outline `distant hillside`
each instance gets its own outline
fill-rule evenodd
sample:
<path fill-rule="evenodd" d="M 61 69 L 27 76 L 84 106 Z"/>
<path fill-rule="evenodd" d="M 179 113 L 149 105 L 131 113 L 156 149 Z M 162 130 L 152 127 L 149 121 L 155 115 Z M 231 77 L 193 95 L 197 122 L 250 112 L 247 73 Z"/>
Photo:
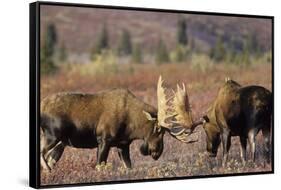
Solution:
<path fill-rule="evenodd" d="M 199 49 L 205 51 L 209 49 L 216 41 L 218 36 L 221 36 L 225 44 L 234 43 L 236 48 L 239 48 L 247 36 L 251 35 L 256 37 L 258 44 L 263 50 L 267 50 L 271 48 L 271 20 L 264 19 L 233 17 L 212 16 L 189 14 L 182 14 L 155 12 L 129 11 L 119 10 L 84 8 L 55 6 L 47 6 L 43 5 L 41 9 L 41 40 L 44 35 L 45 30 L 48 23 L 54 23 L 57 29 L 58 35 L 58 42 L 61 46 L 62 42 L 68 50 L 72 52 L 83 53 L 88 53 L 95 43 L 103 25 L 106 24 L 109 33 L 111 46 L 116 48 L 122 29 L 126 28 L 130 32 L 134 43 L 139 43 L 147 51 L 151 51 L 156 45 L 160 37 L 164 40 L 168 48 L 173 48 L 176 43 L 177 22 L 180 17 L 185 17 L 188 29 L 188 36 Z"/>

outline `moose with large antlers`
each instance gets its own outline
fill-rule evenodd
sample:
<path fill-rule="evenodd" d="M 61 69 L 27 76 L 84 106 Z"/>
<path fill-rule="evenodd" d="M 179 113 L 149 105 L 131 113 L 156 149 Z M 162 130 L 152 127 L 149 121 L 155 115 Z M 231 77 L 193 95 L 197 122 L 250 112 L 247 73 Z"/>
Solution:
<path fill-rule="evenodd" d="M 137 139 L 142 139 L 144 142 L 140 148 L 142 155 L 151 155 L 153 159 L 157 160 L 163 152 L 163 136 L 166 131 L 174 137 L 183 142 L 190 143 L 185 139 L 191 131 L 187 126 L 184 130 L 178 123 L 192 123 L 192 118 L 187 107 L 187 97 L 184 89 L 179 88 L 175 95 L 175 102 L 173 110 L 169 110 L 164 90 L 162 86 L 163 81 L 160 76 L 157 87 L 158 109 L 143 102 L 133 95 L 130 91 L 122 89 L 117 89 L 93 94 L 71 93 L 60 93 L 48 96 L 41 101 L 41 135 L 40 150 L 41 148 L 40 158 L 41 166 L 50 171 L 61 157 L 64 150 L 65 146 L 69 146 L 79 148 L 97 148 L 97 164 L 106 163 L 109 152 L 111 147 L 117 147 L 119 156 L 125 167 L 130 168 L 131 164 L 129 149 L 131 142 Z M 167 119 L 174 117 L 173 122 L 167 123 Z"/>

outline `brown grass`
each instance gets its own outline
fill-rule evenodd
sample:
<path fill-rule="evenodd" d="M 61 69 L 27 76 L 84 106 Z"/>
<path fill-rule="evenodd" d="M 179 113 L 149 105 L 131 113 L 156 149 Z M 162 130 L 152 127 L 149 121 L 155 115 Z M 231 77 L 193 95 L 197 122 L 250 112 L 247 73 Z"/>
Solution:
<path fill-rule="evenodd" d="M 130 147 L 133 169 L 124 169 L 118 157 L 115 148 L 111 149 L 107 165 L 99 168 L 95 168 L 96 158 L 96 149 L 77 149 L 67 147 L 61 158 L 54 169 L 49 173 L 45 171 L 41 171 L 41 181 L 42 185 L 51 184 L 62 184 L 120 180 L 170 177 L 208 175 L 214 174 L 237 173 L 265 171 L 271 171 L 271 164 L 264 164 L 262 151 L 263 145 L 263 140 L 260 134 L 258 135 L 257 156 L 257 163 L 252 163 L 248 162 L 246 166 L 242 166 L 239 155 L 239 141 L 236 137 L 232 139 L 232 146 L 230 152 L 230 160 L 227 167 L 221 168 L 221 151 L 220 149 L 217 158 L 210 158 L 205 155 L 205 135 L 203 129 L 199 128 L 197 133 L 191 138 L 198 138 L 199 142 L 192 144 L 184 144 L 177 141 L 166 134 L 164 140 L 165 144 L 163 153 L 159 160 L 155 162 L 152 158 L 142 156 L 139 151 L 140 140 L 135 142 Z M 117 72 L 105 75 L 100 75 L 89 72 L 86 75 L 80 72 L 83 65 L 78 68 L 74 66 L 66 65 L 62 67 L 60 72 L 52 76 L 43 76 L 41 79 L 41 98 L 53 93 L 64 91 L 77 91 L 81 92 L 94 93 L 101 90 L 118 87 L 127 88 L 144 101 L 152 105 L 156 106 L 157 102 L 156 95 L 156 83 L 160 73 L 166 81 L 167 87 L 174 87 L 177 82 L 186 82 L 195 119 L 205 112 L 217 93 L 219 87 L 223 82 L 225 77 L 230 77 L 243 85 L 251 85 L 249 84 L 261 85 L 271 90 L 272 85 L 271 64 L 265 64 L 253 65 L 245 67 L 221 64 L 212 66 L 205 69 L 195 68 L 187 64 L 168 64 L 159 66 L 148 64 L 142 65 L 120 65 Z"/>

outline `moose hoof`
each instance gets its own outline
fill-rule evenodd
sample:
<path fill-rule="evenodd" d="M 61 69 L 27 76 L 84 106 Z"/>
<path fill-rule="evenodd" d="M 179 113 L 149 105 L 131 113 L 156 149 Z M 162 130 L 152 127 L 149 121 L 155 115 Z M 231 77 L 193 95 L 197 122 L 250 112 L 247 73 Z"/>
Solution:
<path fill-rule="evenodd" d="M 208 156 L 212 158 L 216 157 L 217 155 L 214 153 L 208 153 Z"/>
<path fill-rule="evenodd" d="M 227 167 L 227 161 L 223 160 L 225 161 L 222 161 L 222 166 L 223 168 Z"/>
<path fill-rule="evenodd" d="M 95 169 L 98 171 L 100 171 L 104 169 L 105 167 L 105 162 L 101 162 L 100 164 L 96 164 Z"/>
<path fill-rule="evenodd" d="M 47 166 L 48 165 L 50 169 L 53 169 L 57 161 L 51 157 L 49 158 L 47 164 L 48 162 Z"/>

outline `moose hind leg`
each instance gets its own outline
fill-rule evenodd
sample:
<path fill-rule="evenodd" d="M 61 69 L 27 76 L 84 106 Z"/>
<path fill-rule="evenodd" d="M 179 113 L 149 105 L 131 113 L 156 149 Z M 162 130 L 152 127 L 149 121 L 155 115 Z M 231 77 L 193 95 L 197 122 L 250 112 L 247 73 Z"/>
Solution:
<path fill-rule="evenodd" d="M 52 170 L 57 162 L 58 162 L 62 155 L 65 147 L 61 141 L 59 142 L 58 142 L 54 148 L 49 151 L 48 152 L 46 155 L 46 159 L 49 167 L 50 167 Z"/>
<path fill-rule="evenodd" d="M 41 152 L 40 155 L 40 164 L 42 168 L 48 170 L 50 173 L 51 169 L 47 163 L 47 162 L 43 154 Z"/>
<path fill-rule="evenodd" d="M 243 165 L 245 165 L 246 157 L 247 140 L 247 138 L 242 136 L 240 136 L 240 145 L 241 143 L 240 150 L 240 155 Z"/>
<path fill-rule="evenodd" d="M 42 146 L 41 144 L 40 159 L 40 163 L 43 168 L 49 170 L 47 171 L 51 171 L 51 167 L 49 166 L 46 157 L 47 159 L 46 155 L 50 150 L 54 148 L 59 141 L 57 139 L 53 138 L 46 138 L 45 142 Z"/>
<path fill-rule="evenodd" d="M 50 171 L 51 169 L 48 165 L 44 155 L 45 153 L 45 146 L 47 146 L 47 142 L 43 132 L 44 131 L 40 130 L 40 164 L 42 168 L 47 170 Z"/>
<path fill-rule="evenodd" d="M 257 129 L 253 128 L 255 129 L 251 129 L 248 133 L 248 138 L 250 146 L 250 157 L 251 161 L 255 162 L 256 156 L 256 145 L 255 140 L 257 132 Z"/>
<path fill-rule="evenodd" d="M 127 145 L 123 145 L 118 147 L 118 154 L 121 161 L 122 161 L 125 168 L 131 168 L 131 163 L 129 149 L 129 144 Z"/>
<path fill-rule="evenodd" d="M 265 158 L 267 163 L 270 163 L 270 129 L 267 125 L 266 127 L 262 128 L 262 131 L 264 139 L 264 152 Z"/>

